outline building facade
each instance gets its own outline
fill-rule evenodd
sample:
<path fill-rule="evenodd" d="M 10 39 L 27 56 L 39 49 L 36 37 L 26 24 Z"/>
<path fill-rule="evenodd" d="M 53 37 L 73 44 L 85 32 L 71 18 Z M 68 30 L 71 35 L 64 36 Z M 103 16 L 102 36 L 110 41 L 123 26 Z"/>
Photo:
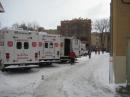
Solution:
<path fill-rule="evenodd" d="M 95 48 L 97 48 L 101 47 L 100 34 L 101 33 L 94 32 L 92 33 L 91 34 L 91 46 Z"/>
<path fill-rule="evenodd" d="M 113 61 L 113 65 L 114 73 L 115 83 L 130 83 L 130 0 L 111 0 L 111 18 L 112 24 L 111 22 L 112 39 L 112 51 Z"/>
<path fill-rule="evenodd" d="M 91 41 L 91 20 L 89 19 L 75 19 L 71 20 L 61 21 L 61 22 L 60 26 L 57 26 L 58 33 L 65 36 L 74 36 L 82 40 L 82 41 L 86 41 L 86 45 L 90 45 Z"/>
<path fill-rule="evenodd" d="M 102 45 L 101 40 L 101 33 L 100 33 L 95 32 L 91 33 L 91 46 L 95 48 L 95 47 L 98 48 L 102 49 L 102 47 L 101 43 Z M 111 45 L 110 36 L 110 32 L 104 32 L 102 39 L 103 39 L 104 49 L 109 52 L 110 50 Z"/>

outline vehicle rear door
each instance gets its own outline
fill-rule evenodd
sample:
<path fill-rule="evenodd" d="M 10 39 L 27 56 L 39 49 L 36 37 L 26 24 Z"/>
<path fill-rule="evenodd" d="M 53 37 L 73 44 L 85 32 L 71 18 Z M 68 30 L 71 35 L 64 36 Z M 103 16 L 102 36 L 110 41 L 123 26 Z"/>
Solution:
<path fill-rule="evenodd" d="M 14 53 L 15 58 L 14 62 L 18 63 L 22 63 L 22 64 L 26 63 L 30 63 L 32 60 L 30 55 L 31 51 L 30 49 L 31 47 L 31 43 L 29 42 L 31 39 L 31 33 L 30 32 L 26 32 L 20 31 L 22 32 L 18 31 L 13 32 L 15 33 L 14 36 L 14 47 L 15 55 Z"/>
<path fill-rule="evenodd" d="M 54 37 L 47 35 L 45 39 L 44 47 L 44 51 L 45 59 L 54 59 L 55 57 L 54 45 L 54 41 L 55 41 Z"/>

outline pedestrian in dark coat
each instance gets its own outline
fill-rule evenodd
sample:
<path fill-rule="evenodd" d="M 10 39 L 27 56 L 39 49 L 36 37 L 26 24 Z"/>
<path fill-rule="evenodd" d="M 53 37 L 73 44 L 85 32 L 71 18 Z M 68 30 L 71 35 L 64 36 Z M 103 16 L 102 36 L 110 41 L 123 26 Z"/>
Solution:
<path fill-rule="evenodd" d="M 72 64 L 74 64 L 76 56 L 75 52 L 71 51 L 70 50 L 69 56 L 71 65 Z"/>
<path fill-rule="evenodd" d="M 91 49 L 89 47 L 88 52 L 89 60 L 91 57 Z"/>

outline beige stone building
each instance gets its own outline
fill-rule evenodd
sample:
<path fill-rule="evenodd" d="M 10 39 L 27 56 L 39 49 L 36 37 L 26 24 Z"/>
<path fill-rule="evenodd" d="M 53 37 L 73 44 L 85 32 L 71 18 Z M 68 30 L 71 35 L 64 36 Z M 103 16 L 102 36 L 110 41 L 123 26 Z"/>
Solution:
<path fill-rule="evenodd" d="M 112 51 L 113 61 L 114 73 L 115 79 L 115 83 L 130 83 L 130 0 L 111 0 L 111 17 L 112 23 L 111 27 L 113 28 L 111 28 L 112 34 Z"/>
<path fill-rule="evenodd" d="M 106 50 L 106 51 L 110 52 L 111 48 L 111 36 L 110 32 L 105 32 L 104 35 L 103 40 L 104 38 L 104 47 Z"/>
<path fill-rule="evenodd" d="M 94 33 L 91 33 L 91 46 L 94 47 L 100 47 L 101 46 L 100 35 L 100 34 L 96 32 L 92 32 Z"/>
<path fill-rule="evenodd" d="M 91 46 L 94 47 L 101 48 L 102 47 L 101 44 L 101 33 L 100 33 L 95 32 L 91 33 Z M 103 37 L 103 41 L 104 47 L 106 51 L 110 51 L 111 44 L 110 39 L 110 32 L 104 32 Z"/>

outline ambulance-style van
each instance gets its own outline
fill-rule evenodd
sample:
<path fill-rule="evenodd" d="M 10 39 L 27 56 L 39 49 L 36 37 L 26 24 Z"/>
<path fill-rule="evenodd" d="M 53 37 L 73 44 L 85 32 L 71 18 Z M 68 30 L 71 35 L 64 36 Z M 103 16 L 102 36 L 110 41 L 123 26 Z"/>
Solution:
<path fill-rule="evenodd" d="M 86 44 L 81 42 L 80 47 L 80 55 L 83 56 L 87 55 L 87 53 Z"/>
<path fill-rule="evenodd" d="M 38 59 L 39 53 L 38 48 L 40 44 L 39 45 L 38 36 L 38 32 L 33 32 L 21 30 L 11 30 L 5 29 L 7 30 L 0 30 L 0 67 L 3 71 L 5 68 L 12 67 L 10 66 L 15 67 L 15 66 L 22 67 L 31 67 L 29 68 L 36 66 L 37 63 L 38 65 L 39 57 Z"/>
<path fill-rule="evenodd" d="M 40 32 L 39 35 L 39 41 L 41 41 L 42 45 L 40 48 L 40 56 L 39 61 L 40 65 L 43 65 L 43 63 L 51 64 L 57 62 L 61 61 L 60 60 L 60 35 L 50 34 L 45 33 L 47 32 Z"/>
<path fill-rule="evenodd" d="M 61 41 L 60 46 L 60 61 L 62 62 L 66 62 L 70 60 L 68 54 L 69 56 L 69 54 L 72 49 L 72 37 L 67 37 L 61 36 L 60 39 L 60 43 Z"/>
<path fill-rule="evenodd" d="M 76 38 L 72 38 L 71 42 L 72 40 L 72 49 L 75 53 L 77 58 L 78 57 L 80 56 L 80 45 L 81 41 L 80 40 Z"/>
<path fill-rule="evenodd" d="M 78 57 L 80 56 L 80 45 L 81 41 L 78 39 L 74 37 L 69 37 L 61 36 L 60 43 L 61 41 L 61 46 L 59 47 L 61 47 L 60 51 L 60 55 L 61 57 L 60 58 L 61 62 L 66 62 L 70 60 L 68 54 L 69 56 L 70 51 L 76 52 L 75 53 L 77 58 Z"/>

